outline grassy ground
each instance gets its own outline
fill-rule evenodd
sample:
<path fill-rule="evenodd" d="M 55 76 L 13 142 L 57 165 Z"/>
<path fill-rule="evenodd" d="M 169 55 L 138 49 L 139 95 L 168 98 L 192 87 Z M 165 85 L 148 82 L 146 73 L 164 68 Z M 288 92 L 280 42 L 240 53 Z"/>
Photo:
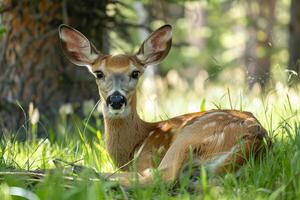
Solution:
<path fill-rule="evenodd" d="M 238 174 L 228 174 L 218 177 L 209 177 L 203 169 L 198 183 L 199 189 L 192 193 L 186 191 L 186 181 L 176 187 L 164 184 L 157 179 L 154 184 L 146 188 L 141 188 L 136 185 L 131 190 L 125 190 L 116 183 L 103 180 L 96 175 L 94 171 L 105 172 L 112 172 L 116 170 L 109 158 L 105 150 L 102 138 L 102 124 L 97 110 L 91 114 L 93 102 L 87 102 L 86 119 L 80 119 L 74 114 L 68 105 L 62 108 L 56 124 L 51 126 L 44 123 L 35 123 L 33 115 L 28 119 L 24 116 L 24 124 L 17 130 L 12 133 L 6 132 L 0 143 L 0 199 L 4 200 L 17 198 L 11 194 L 28 196 L 33 199 L 70 199 L 192 199 L 300 199 L 300 125 L 299 104 L 300 94 L 297 88 L 292 89 L 278 83 L 274 90 L 263 96 L 253 92 L 246 95 L 242 87 L 235 86 L 226 88 L 222 85 L 206 85 L 206 92 L 198 94 L 184 88 L 180 91 L 171 89 L 158 97 L 150 97 L 145 91 L 140 94 L 141 98 L 149 98 L 153 107 L 149 107 L 147 100 L 143 101 L 146 105 L 139 115 L 148 120 L 155 120 L 184 113 L 188 111 L 194 111 L 215 108 L 232 108 L 251 111 L 258 117 L 273 139 L 273 147 L 265 156 L 255 161 L 252 157 L 247 164 L 241 168 Z M 4 172 L 15 172 L 21 170 L 44 170 L 48 170 L 48 175 L 40 180 L 39 174 L 31 175 L 13 173 L 4 175 Z M 19 134 L 26 134 L 29 139 L 25 142 L 19 142 L 14 138 Z M 45 139 L 36 139 L 37 130 L 42 130 L 49 136 Z M 74 168 L 79 174 L 73 174 Z M 159 87 L 157 93 L 162 93 Z M 205 96 L 205 99 L 198 96 Z M 177 95 L 182 93 L 186 95 Z M 86 166 L 81 167 L 73 165 Z"/>

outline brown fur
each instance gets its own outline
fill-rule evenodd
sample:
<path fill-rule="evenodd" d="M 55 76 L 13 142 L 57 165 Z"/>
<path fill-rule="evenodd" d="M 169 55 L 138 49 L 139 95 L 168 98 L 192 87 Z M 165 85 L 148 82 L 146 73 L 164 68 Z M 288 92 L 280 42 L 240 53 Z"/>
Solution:
<path fill-rule="evenodd" d="M 221 156 L 225 153 L 230 151 L 234 147 L 240 145 L 237 150 L 214 169 L 214 173 L 220 173 L 225 171 L 234 165 L 234 169 L 246 162 L 251 152 L 256 153 L 261 147 L 263 138 L 267 137 L 267 132 L 250 112 L 242 112 L 235 110 L 213 110 L 205 112 L 193 113 L 180 116 L 165 121 L 154 123 L 148 123 L 140 119 L 134 109 L 133 112 L 125 119 L 105 119 L 107 148 L 117 165 L 121 166 L 133 159 L 134 152 L 139 150 L 139 148 L 143 148 L 139 156 L 137 164 L 139 173 L 142 174 L 139 181 L 143 184 L 149 184 L 154 178 L 144 171 L 154 166 L 153 159 L 153 155 L 158 153 L 162 159 L 158 167 L 162 172 L 162 178 L 166 181 L 173 181 L 177 176 L 188 156 L 189 148 L 193 149 L 194 155 L 194 159 L 209 162 Z M 116 177 L 124 185 L 129 185 L 129 178 L 131 176 L 127 174 L 123 176 L 119 175 Z M 135 101 L 133 101 L 131 106 L 135 108 Z M 128 170 L 128 166 L 124 169 Z"/>
<path fill-rule="evenodd" d="M 171 46 L 171 25 L 165 25 L 150 35 L 144 42 L 136 55 L 117 55 L 113 56 L 96 54 L 97 51 L 81 33 L 63 24 L 60 28 L 60 35 L 65 53 L 73 63 L 82 66 L 88 66 L 93 73 L 100 69 L 107 76 L 97 81 L 102 102 L 104 117 L 106 147 L 111 157 L 116 165 L 127 171 L 131 168 L 127 165 L 137 156 L 137 165 L 139 174 L 138 180 L 142 186 L 153 182 L 153 176 L 148 170 L 156 166 L 154 160 L 155 155 L 160 158 L 157 167 L 161 174 L 163 181 L 167 182 L 174 181 L 178 176 L 181 169 L 186 163 L 190 150 L 199 165 L 207 165 L 209 170 L 216 174 L 236 169 L 247 161 L 251 153 L 256 154 L 260 148 L 264 138 L 269 139 L 265 130 L 252 113 L 233 110 L 213 110 L 202 112 L 186 114 L 164 121 L 153 123 L 146 122 L 140 119 L 136 111 L 136 98 L 135 87 L 137 81 L 130 77 L 131 70 L 138 70 L 141 74 L 146 65 L 160 62 L 168 53 Z M 116 90 L 120 90 L 128 101 L 126 108 L 130 108 L 126 116 L 114 117 L 109 114 L 108 107 L 105 103 L 106 97 Z M 110 179 L 116 179 L 125 186 L 130 186 L 131 172 L 110 175 Z M 79 44 L 75 41 L 74 37 L 79 38 Z M 115 83 L 117 89 L 112 89 Z"/>
<path fill-rule="evenodd" d="M 131 61 L 129 56 L 127 55 L 117 55 L 113 56 L 108 56 L 105 61 L 105 63 L 106 67 L 110 69 L 113 68 L 121 69 L 122 68 L 126 68 L 128 69 L 130 64 L 130 60 Z"/>

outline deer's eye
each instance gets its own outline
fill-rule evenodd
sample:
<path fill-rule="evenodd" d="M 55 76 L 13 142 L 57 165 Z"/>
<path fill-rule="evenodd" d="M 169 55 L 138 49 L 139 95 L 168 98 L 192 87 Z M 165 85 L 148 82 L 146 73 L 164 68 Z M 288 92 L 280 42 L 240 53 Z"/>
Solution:
<path fill-rule="evenodd" d="M 131 74 L 131 78 L 136 79 L 140 78 L 139 77 L 140 71 L 135 70 L 135 72 L 134 70 Z"/>
<path fill-rule="evenodd" d="M 94 72 L 96 76 L 97 79 L 101 79 L 104 78 L 104 73 L 101 71 L 99 70 Z"/>

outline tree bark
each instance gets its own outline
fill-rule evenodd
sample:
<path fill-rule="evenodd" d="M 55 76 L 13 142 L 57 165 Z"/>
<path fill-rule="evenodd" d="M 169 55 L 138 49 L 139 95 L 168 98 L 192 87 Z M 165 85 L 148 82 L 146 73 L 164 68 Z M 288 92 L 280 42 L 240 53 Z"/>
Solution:
<path fill-rule="evenodd" d="M 247 41 L 245 54 L 247 71 L 247 77 L 248 83 L 250 90 L 257 82 L 260 86 L 264 90 L 270 78 L 271 59 L 272 49 L 272 36 L 275 13 L 275 8 L 276 0 L 262 0 L 264 1 L 256 0 L 250 0 L 247 2 L 248 6 L 247 5 L 248 31 L 249 35 Z"/>
<path fill-rule="evenodd" d="M 293 70 L 294 71 L 298 74 L 297 79 L 299 82 L 300 80 L 299 74 L 300 72 L 300 1 L 298 0 L 292 0 L 291 3 L 290 11 L 290 15 L 289 36 L 289 62 L 288 66 L 289 70 Z"/>
<path fill-rule="evenodd" d="M 114 18 L 106 16 L 106 8 L 108 0 L 95 1 L 91 0 L 74 2 L 70 0 L 61 1 L 57 0 L 50 1 L 46 0 L 4 0 L 2 5 L 8 8 L 2 15 L 2 22 L 7 32 L 2 39 L 0 49 L 0 127 L 20 127 L 24 119 L 22 111 L 16 103 L 18 101 L 26 113 L 29 105 L 32 101 L 43 116 L 50 118 L 54 116 L 60 106 L 65 103 L 73 103 L 78 109 L 83 101 L 89 99 L 98 99 L 98 93 L 94 81 L 85 68 L 76 67 L 67 61 L 60 49 L 60 45 L 58 39 L 58 26 L 63 23 L 67 23 L 82 32 L 94 42 L 98 49 L 105 49 L 106 54 L 108 51 L 108 43 L 103 44 L 103 40 L 107 41 L 106 27 L 107 23 L 113 23 Z"/>

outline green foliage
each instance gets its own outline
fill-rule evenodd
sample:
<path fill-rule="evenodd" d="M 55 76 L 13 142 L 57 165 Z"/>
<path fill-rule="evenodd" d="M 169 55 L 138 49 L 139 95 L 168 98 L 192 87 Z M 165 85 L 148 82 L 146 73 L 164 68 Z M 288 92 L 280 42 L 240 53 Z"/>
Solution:
<path fill-rule="evenodd" d="M 182 74 L 182 76 L 189 77 L 186 72 L 188 68 L 205 69 L 208 73 L 211 80 L 218 80 L 220 74 L 227 68 L 240 68 L 245 70 L 245 52 L 246 44 L 250 38 L 249 29 L 250 19 L 248 15 L 249 6 L 246 1 L 223 0 L 183 1 L 184 0 L 167 1 L 164 3 L 154 3 L 151 1 L 146 0 L 142 2 L 147 13 L 151 18 L 143 24 L 153 30 L 166 23 L 170 23 L 174 26 L 173 35 L 173 47 L 165 60 L 159 67 L 159 73 L 164 75 L 171 69 L 179 70 Z M 286 81 L 288 75 L 286 72 L 282 73 L 286 67 L 288 60 L 287 42 L 288 32 L 286 31 L 289 19 L 289 1 L 285 0 L 276 2 L 276 18 L 274 22 L 274 29 L 272 37 L 271 65 L 272 73 L 271 77 L 275 80 Z M 112 51 L 120 53 L 124 51 L 134 53 L 137 49 L 144 38 L 141 38 L 139 29 L 131 27 L 129 31 L 132 41 L 124 40 L 114 33 L 111 33 Z M 131 0 L 127 0 L 129 7 L 120 10 L 127 19 L 127 21 L 135 23 L 139 21 L 138 13 L 133 6 L 135 2 Z M 175 5 L 179 7 L 183 10 L 183 15 L 174 17 L 168 8 Z M 265 49 L 260 49 L 262 53 Z"/>
<path fill-rule="evenodd" d="M 67 113 L 62 110 L 55 120 L 56 124 L 48 124 L 42 113 L 40 123 L 33 123 L 26 117 L 24 124 L 19 129 L 3 135 L 0 142 L 0 198 L 6 200 L 13 199 L 11 190 L 17 187 L 32 192 L 41 199 L 190 199 L 300 199 L 300 143 L 299 88 L 288 88 L 279 82 L 271 92 L 265 96 L 260 96 L 256 90 L 249 94 L 244 94 L 245 86 L 235 79 L 243 75 L 232 70 L 225 76 L 218 76 L 229 68 L 242 67 L 241 54 L 235 53 L 247 39 L 245 33 L 235 32 L 248 23 L 245 16 L 246 7 L 242 1 L 219 0 L 209 0 L 199 2 L 205 14 L 205 23 L 200 27 L 190 30 L 188 19 L 180 18 L 173 21 L 174 31 L 174 46 L 166 60 L 161 66 L 160 72 L 165 73 L 170 69 L 177 69 L 184 73 L 189 68 L 205 69 L 211 78 L 217 77 L 221 78 L 228 77 L 225 81 L 218 83 L 206 83 L 206 91 L 202 91 L 199 85 L 199 91 L 188 90 L 180 76 L 176 78 L 175 86 L 168 81 L 156 83 L 158 92 L 162 94 L 158 101 L 161 110 L 149 112 L 145 111 L 141 114 L 145 119 L 158 120 L 190 111 L 202 111 L 214 108 L 229 108 L 252 111 L 267 129 L 269 133 L 274 139 L 272 149 L 255 161 L 253 157 L 241 169 L 238 175 L 230 173 L 220 176 L 212 177 L 202 168 L 198 183 L 199 189 L 192 194 L 187 190 L 188 178 L 176 189 L 171 185 L 163 184 L 157 176 L 153 185 L 146 188 L 140 188 L 137 183 L 131 190 L 126 190 L 115 183 L 100 178 L 93 172 L 114 172 L 116 169 L 106 151 L 103 138 L 103 125 L 98 112 L 94 111 L 96 107 L 87 109 L 84 120 L 73 113 Z M 283 10 L 277 17 L 275 45 L 271 60 L 279 66 L 280 70 L 275 67 L 275 79 L 284 80 L 285 74 L 282 67 L 287 60 L 287 53 L 284 42 L 287 34 L 283 31 L 287 21 L 288 0 L 278 2 Z M 133 27 L 129 29 L 131 41 L 126 41 L 114 31 L 109 32 L 112 43 L 112 52 L 135 52 L 141 43 L 141 39 L 138 30 Z M 45 170 L 49 172 L 44 179 L 32 179 L 32 177 L 15 175 L 1 175 L 5 171 L 13 172 L 17 170 Z M 134 22 L 138 20 L 135 10 L 131 6 L 120 9 L 121 14 L 130 22 Z M 186 41 L 191 32 L 205 41 L 201 48 Z M 155 29 L 165 22 L 160 19 L 153 19 L 152 23 L 148 24 L 151 29 Z M 199 1 L 179 1 L 169 1 L 170 2 L 192 7 Z M 23 133 L 30 139 L 22 143 L 16 140 L 17 135 Z M 84 168 L 77 174 L 70 173 L 76 164 Z M 48 137 L 44 139 L 37 138 L 38 130 L 43 130 Z M 0 24 L 0 39 L 5 30 Z M 147 7 L 152 1 L 144 0 L 143 2 Z M 149 97 L 148 91 L 142 91 L 144 96 Z M 74 178 L 74 180 L 66 179 L 65 174 Z M 166 91 L 170 85 L 177 88 Z M 148 107 L 142 104 L 143 111 Z"/>
<path fill-rule="evenodd" d="M 299 105 L 293 100 L 299 97 L 290 89 L 285 98 L 279 98 L 273 94 L 260 98 L 248 96 L 239 96 L 231 89 L 224 89 L 223 94 L 219 99 L 208 97 L 198 101 L 198 110 L 204 110 L 214 108 L 214 104 L 222 108 L 227 108 L 256 110 L 255 114 L 273 138 L 272 148 L 256 160 L 251 156 L 246 165 L 242 167 L 238 174 L 228 173 L 221 176 L 211 176 L 202 168 L 197 186 L 197 190 L 191 193 L 187 186 L 189 182 L 187 177 L 176 187 L 162 183 L 159 177 L 155 179 L 154 183 L 146 188 L 142 188 L 135 184 L 132 189 L 127 190 L 121 187 L 117 183 L 104 180 L 95 174 L 95 170 L 99 172 L 112 172 L 116 170 L 108 156 L 104 145 L 102 132 L 98 128 L 101 123 L 95 108 L 91 107 L 83 120 L 72 114 L 65 113 L 61 110 L 56 126 L 49 127 L 44 124 L 46 130 L 55 132 L 57 138 L 51 139 L 40 139 L 33 137 L 25 142 L 18 142 L 6 134 L 1 140 L 0 147 L 0 192 L 2 198 L 11 199 L 11 191 L 17 187 L 31 192 L 41 199 L 159 199 L 271 199 L 298 199 L 300 195 L 300 183 L 299 179 L 300 169 L 300 140 Z M 13 171 L 24 170 L 38 170 L 49 170 L 48 175 L 42 179 L 34 179 L 29 176 L 14 175 Z M 170 95 L 176 94 L 176 98 L 167 98 L 172 104 L 173 109 L 181 104 L 174 105 L 174 100 L 187 104 L 186 96 L 180 95 L 181 91 L 173 90 Z M 35 134 L 31 123 L 23 125 L 28 135 Z M 71 173 L 75 166 L 81 166 L 77 174 Z M 10 175 L 2 175 L 5 170 L 13 173 Z M 70 181 L 66 176 L 76 178 Z M 62 161 L 59 165 L 53 160 Z M 271 103 L 276 99 L 276 104 Z M 42 126 L 40 123 L 34 126 Z M 159 119 L 160 114 L 156 113 Z M 277 94 L 282 97 L 285 95 Z"/>
<path fill-rule="evenodd" d="M 299 176 L 300 170 L 300 123 L 291 124 L 284 123 L 277 133 L 283 134 L 274 140 L 273 148 L 257 161 L 250 159 L 246 166 L 241 169 L 239 176 L 230 173 L 220 177 L 207 177 L 206 173 L 202 167 L 201 178 L 198 183 L 201 190 L 194 193 L 188 193 L 183 185 L 179 191 L 172 197 L 171 191 L 173 190 L 171 186 L 165 185 L 159 181 L 144 189 L 137 186 L 130 190 L 126 191 L 115 183 L 97 179 L 94 174 L 89 171 L 84 171 L 79 174 L 75 180 L 71 181 L 64 179 L 61 169 L 57 169 L 51 173 L 45 178 L 36 182 L 29 178 L 17 176 L 6 176 L 0 187 L 1 196 L 10 199 L 9 188 L 18 187 L 31 191 L 41 199 L 128 199 L 151 199 L 155 198 L 164 199 L 200 198 L 209 199 L 296 199 L 300 197 L 299 185 L 300 186 Z M 43 162 L 49 162 L 51 156 L 59 156 L 67 161 L 71 159 L 66 150 L 56 146 L 56 145 L 47 146 L 47 154 L 41 155 Z M 20 163 L 16 158 L 21 156 L 12 155 L 16 150 L 12 149 L 10 153 L 0 158 L 6 162 L 9 160 Z M 36 145 L 32 143 L 25 146 L 19 143 L 14 143 L 19 152 L 26 151 L 27 148 L 36 149 Z M 33 158 L 31 153 L 31 158 L 35 162 L 41 163 L 37 157 Z M 90 167 L 95 166 L 96 160 L 88 164 Z M 75 151 L 74 147 L 70 144 L 68 149 Z M 7 167 L 11 165 L 16 165 L 13 163 L 7 163 Z M 6 166 L 2 165 L 2 172 Z M 86 144 L 81 143 L 80 148 Z M 24 155 L 25 160 L 29 158 Z M 26 186 L 30 184 L 30 189 Z"/>
<path fill-rule="evenodd" d="M 5 33 L 5 28 L 0 26 L 0 38 L 3 36 L 1 35 Z"/>

